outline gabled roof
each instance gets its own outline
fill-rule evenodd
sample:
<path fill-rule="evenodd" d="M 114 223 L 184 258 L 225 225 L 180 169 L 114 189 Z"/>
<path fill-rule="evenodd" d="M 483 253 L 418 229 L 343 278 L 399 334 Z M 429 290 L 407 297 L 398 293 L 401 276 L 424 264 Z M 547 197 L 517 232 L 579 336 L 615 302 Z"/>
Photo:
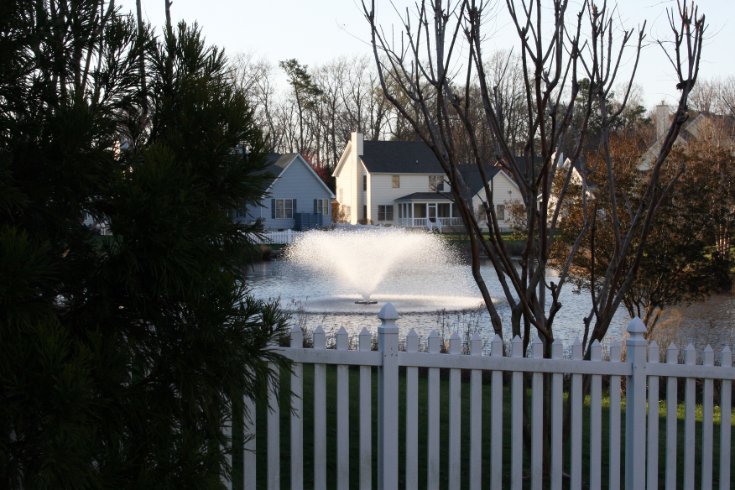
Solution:
<path fill-rule="evenodd" d="M 708 121 L 718 126 L 722 132 L 720 136 L 724 139 L 719 143 L 732 145 L 735 140 L 735 118 L 728 115 L 720 115 L 707 112 L 702 112 L 690 110 L 688 114 L 688 118 L 681 129 L 674 144 L 688 144 L 702 137 L 701 132 Z M 669 115 L 666 120 L 667 121 L 666 132 L 658 135 L 656 140 L 643 154 L 638 165 L 638 169 L 642 171 L 646 171 L 650 169 L 653 162 L 661 148 L 665 139 L 668 128 Z"/>
<path fill-rule="evenodd" d="M 361 158 L 364 165 L 369 173 L 390 173 L 401 174 L 412 173 L 443 174 L 443 170 L 435 155 L 425 143 L 420 141 L 363 141 L 363 154 Z"/>
<path fill-rule="evenodd" d="M 266 156 L 266 167 L 258 172 L 260 174 L 267 174 L 273 178 L 266 191 L 269 192 L 276 181 L 288 168 L 295 160 L 300 160 L 313 176 L 328 193 L 331 198 L 335 197 L 333 193 L 301 155 L 297 153 L 289 153 L 281 155 L 276 153 L 273 153 Z"/>
<path fill-rule="evenodd" d="M 279 177 L 290 164 L 297 155 L 298 154 L 292 153 L 283 155 L 276 153 L 272 153 L 267 155 L 265 159 L 267 166 L 257 173 L 262 174 L 269 174 L 272 178 L 274 180 Z"/>
<path fill-rule="evenodd" d="M 457 167 L 472 195 L 474 195 L 478 192 L 483 189 L 484 183 L 478 165 L 474 164 L 464 164 Z M 488 164 L 483 164 L 483 169 L 488 180 L 492 180 L 495 176 L 501 170 L 500 166 Z"/>

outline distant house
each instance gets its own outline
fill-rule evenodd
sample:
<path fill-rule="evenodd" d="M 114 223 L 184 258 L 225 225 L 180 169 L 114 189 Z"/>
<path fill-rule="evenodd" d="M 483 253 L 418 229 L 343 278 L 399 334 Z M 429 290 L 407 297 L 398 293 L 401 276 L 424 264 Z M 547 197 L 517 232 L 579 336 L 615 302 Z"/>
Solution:
<path fill-rule="evenodd" d="M 235 220 L 248 223 L 259 220 L 267 230 L 295 229 L 300 230 L 330 226 L 332 222 L 331 203 L 335 196 L 300 154 L 290 153 L 285 155 L 274 154 L 269 156 L 269 162 L 264 172 L 272 176 L 272 181 L 266 191 L 266 195 L 258 206 L 249 206 L 236 212 Z"/>
<path fill-rule="evenodd" d="M 463 225 L 451 193 L 444 171 L 432 151 L 422 142 L 390 141 L 364 141 L 362 133 L 353 133 L 333 173 L 336 180 L 337 199 L 342 219 L 353 224 L 364 223 L 424 228 L 449 229 Z M 493 193 L 494 205 L 502 228 L 509 228 L 512 223 L 506 207 L 513 202 L 523 202 L 518 187 L 503 167 L 488 164 L 484 169 Z M 470 191 L 473 209 L 479 212 L 485 199 L 484 184 L 477 166 L 469 164 L 458 167 Z"/>
<path fill-rule="evenodd" d="M 735 148 L 735 119 L 730 116 L 719 115 L 706 112 L 689 111 L 689 117 L 682 127 L 674 144 L 675 147 L 684 148 L 692 141 L 701 140 L 706 140 L 714 145 Z M 669 126 L 671 115 L 670 108 L 662 102 L 660 105 L 656 106 L 656 141 L 644 152 L 639 165 L 639 170 L 645 171 L 651 168 L 664 142 Z"/>

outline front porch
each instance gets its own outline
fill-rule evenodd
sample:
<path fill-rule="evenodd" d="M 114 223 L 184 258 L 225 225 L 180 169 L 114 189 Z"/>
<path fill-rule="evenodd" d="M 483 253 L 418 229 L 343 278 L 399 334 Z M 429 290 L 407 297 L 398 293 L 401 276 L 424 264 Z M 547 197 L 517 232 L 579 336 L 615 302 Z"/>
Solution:
<path fill-rule="evenodd" d="M 463 226 L 462 220 L 456 212 L 454 204 L 451 200 L 438 193 L 414 193 L 395 200 L 398 210 L 397 225 L 409 228 L 425 228 L 431 230 L 435 229 L 441 232 L 445 229 L 454 229 Z"/>

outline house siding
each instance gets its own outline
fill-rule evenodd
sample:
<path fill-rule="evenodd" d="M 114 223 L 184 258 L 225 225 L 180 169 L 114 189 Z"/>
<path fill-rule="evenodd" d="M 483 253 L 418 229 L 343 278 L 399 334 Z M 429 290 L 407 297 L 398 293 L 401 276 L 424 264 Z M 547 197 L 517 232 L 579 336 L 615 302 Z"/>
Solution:
<path fill-rule="evenodd" d="M 429 175 L 442 175 L 440 174 L 379 174 L 371 174 L 368 180 L 371 198 L 368 207 L 368 220 L 374 223 L 387 223 L 378 221 L 378 205 L 394 205 L 396 199 L 417 192 L 429 192 Z M 393 175 L 400 175 L 400 188 L 393 188 Z M 394 224 L 398 219 L 398 213 L 394 207 Z M 448 185 L 445 183 L 445 190 L 448 190 Z"/>
<path fill-rule="evenodd" d="M 306 167 L 307 163 L 297 157 L 273 183 L 267 195 L 260 206 L 249 207 L 247 214 L 243 221 L 251 222 L 261 218 L 265 229 L 293 229 L 295 225 L 295 219 L 272 219 L 272 200 L 277 199 L 295 199 L 295 206 L 294 213 L 313 213 L 314 199 L 327 199 L 331 202 L 332 196 L 314 174 Z M 330 226 L 332 222 L 331 205 L 327 205 L 328 214 L 323 217 L 322 226 Z"/>
<path fill-rule="evenodd" d="M 509 178 L 505 172 L 502 171 L 497 173 L 492 180 L 493 200 L 493 206 L 505 205 L 505 220 L 499 220 L 500 229 L 510 228 L 512 224 L 509 213 L 508 205 L 518 202 L 522 203 L 522 197 L 518 188 L 513 181 Z M 485 191 L 483 189 L 473 196 L 473 209 L 476 213 L 481 204 L 485 201 Z"/>

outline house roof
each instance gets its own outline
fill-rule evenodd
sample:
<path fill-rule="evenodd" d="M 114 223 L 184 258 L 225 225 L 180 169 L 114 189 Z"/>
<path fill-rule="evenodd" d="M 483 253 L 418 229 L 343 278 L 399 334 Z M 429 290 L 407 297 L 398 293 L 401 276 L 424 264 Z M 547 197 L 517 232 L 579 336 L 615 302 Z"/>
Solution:
<path fill-rule="evenodd" d="M 706 127 L 706 122 L 710 122 L 716 125 L 722 131 L 720 144 L 727 144 L 732 145 L 735 140 L 735 118 L 727 115 L 720 115 L 707 112 L 689 111 L 687 120 L 682 127 L 677 137 L 675 144 L 679 143 L 688 144 L 702 137 L 701 131 Z M 662 146 L 668 131 L 668 117 L 667 122 L 666 132 L 658 136 L 656 140 L 643 154 L 638 165 L 638 169 L 644 171 L 649 170 L 653 162 Z"/>
<path fill-rule="evenodd" d="M 266 191 L 270 191 L 275 182 L 286 170 L 297 159 L 301 161 L 314 177 L 328 193 L 331 198 L 335 198 L 334 194 L 301 155 L 297 153 L 291 153 L 283 154 L 274 153 L 266 155 L 266 164 L 265 168 L 259 171 L 258 174 L 267 174 L 273 178 Z"/>
<path fill-rule="evenodd" d="M 442 174 L 443 170 L 435 155 L 425 143 L 420 141 L 363 141 L 363 154 L 361 158 L 364 165 L 369 173 L 393 173 L 400 174 L 413 173 Z"/>
<path fill-rule="evenodd" d="M 294 153 L 285 154 L 271 153 L 266 156 L 266 166 L 257 173 L 262 174 L 267 174 L 271 176 L 273 180 L 279 177 L 281 174 L 290 164 L 297 155 Z"/>
<path fill-rule="evenodd" d="M 395 201 L 437 201 L 448 202 L 452 201 L 451 195 L 447 193 L 433 192 L 417 192 L 395 199 Z"/>
<path fill-rule="evenodd" d="M 464 164 L 457 167 L 465 182 L 473 195 L 483 189 L 484 183 L 478 165 L 472 164 Z M 483 164 L 483 169 L 488 180 L 492 180 L 497 173 L 501 170 L 500 166 L 489 164 Z"/>

